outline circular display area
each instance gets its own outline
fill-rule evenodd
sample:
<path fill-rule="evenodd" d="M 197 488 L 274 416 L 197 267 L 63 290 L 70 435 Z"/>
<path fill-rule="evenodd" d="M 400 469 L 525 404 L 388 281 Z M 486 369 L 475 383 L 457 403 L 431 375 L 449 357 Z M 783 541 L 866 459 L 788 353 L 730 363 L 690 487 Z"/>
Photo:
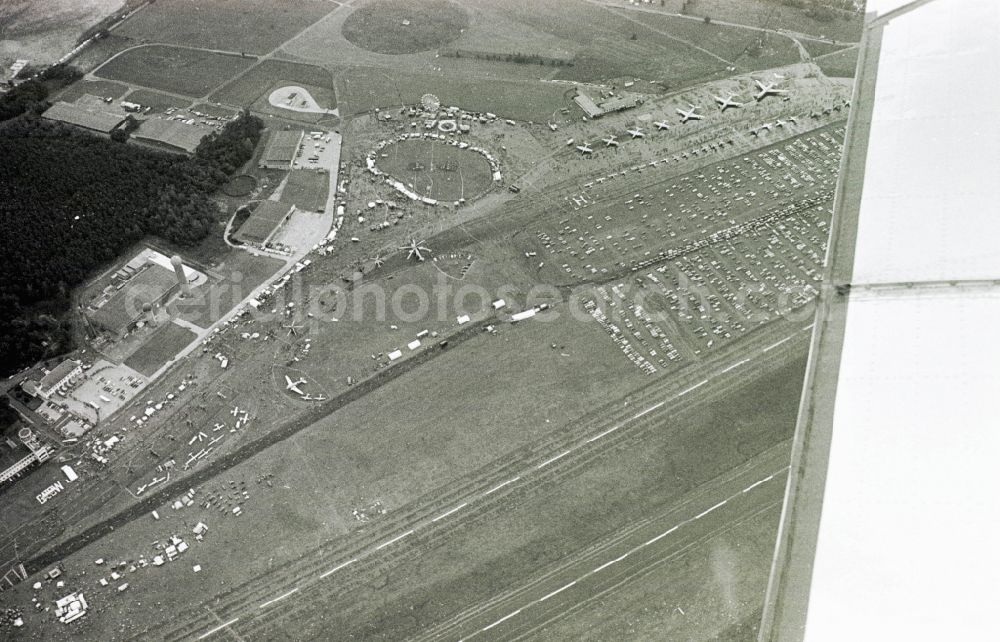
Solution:
<path fill-rule="evenodd" d="M 257 184 L 256 178 L 250 175 L 243 174 L 234 177 L 222 187 L 222 191 L 227 195 L 233 197 L 242 197 L 250 194 Z"/>
<path fill-rule="evenodd" d="M 488 158 L 479 152 L 434 140 L 410 139 L 391 143 L 380 150 L 375 160 L 378 170 L 402 183 L 418 195 L 445 202 L 476 198 L 489 188 L 493 180 L 493 171 Z"/>
<path fill-rule="evenodd" d="M 469 18 L 466 10 L 447 0 L 373 0 L 352 12 L 346 19 L 342 28 L 342 34 L 351 43 L 366 50 L 386 54 L 409 54 L 434 49 L 446 45 L 459 37 L 462 30 L 469 26 Z"/>

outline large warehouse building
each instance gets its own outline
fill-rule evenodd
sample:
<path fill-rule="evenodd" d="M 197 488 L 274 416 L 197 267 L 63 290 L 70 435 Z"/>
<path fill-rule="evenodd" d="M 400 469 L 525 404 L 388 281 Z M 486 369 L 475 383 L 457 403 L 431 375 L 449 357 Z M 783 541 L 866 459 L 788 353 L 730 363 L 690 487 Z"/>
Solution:
<path fill-rule="evenodd" d="M 272 133 L 266 145 L 259 164 L 262 168 L 277 169 L 290 169 L 304 134 L 302 130 L 280 130 Z"/>
<path fill-rule="evenodd" d="M 172 270 L 153 262 L 147 262 L 135 268 L 125 267 L 135 272 L 125 280 L 117 282 L 108 294 L 91 304 L 88 316 L 94 324 L 115 335 L 122 336 L 135 327 L 138 322 L 142 320 L 144 304 L 159 305 L 166 301 L 179 287 L 178 278 Z"/>
<path fill-rule="evenodd" d="M 97 97 L 85 94 L 73 102 L 58 101 L 42 114 L 44 118 L 67 123 L 102 133 L 108 134 L 124 124 L 129 115 L 124 109 L 112 103 L 107 103 Z"/>
<path fill-rule="evenodd" d="M 234 236 L 237 240 L 246 244 L 256 245 L 262 247 L 266 246 L 280 228 L 283 223 L 287 221 L 294 209 L 292 205 L 275 201 L 265 200 L 260 203 L 250 216 L 242 225 Z"/>
<path fill-rule="evenodd" d="M 193 154 L 201 140 L 214 130 L 210 127 L 197 124 L 191 124 L 177 120 L 170 120 L 159 118 L 149 118 L 133 134 L 134 139 L 166 148 L 171 151 L 181 151 L 186 153 Z"/>

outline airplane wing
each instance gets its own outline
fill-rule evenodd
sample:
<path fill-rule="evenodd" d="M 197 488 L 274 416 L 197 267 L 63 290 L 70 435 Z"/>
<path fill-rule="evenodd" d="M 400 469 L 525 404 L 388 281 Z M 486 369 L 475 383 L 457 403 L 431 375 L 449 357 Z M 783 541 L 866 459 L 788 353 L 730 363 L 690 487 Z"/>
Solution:
<path fill-rule="evenodd" d="M 292 379 L 287 375 L 285 375 L 286 383 L 286 385 L 290 387 L 294 385 Z"/>

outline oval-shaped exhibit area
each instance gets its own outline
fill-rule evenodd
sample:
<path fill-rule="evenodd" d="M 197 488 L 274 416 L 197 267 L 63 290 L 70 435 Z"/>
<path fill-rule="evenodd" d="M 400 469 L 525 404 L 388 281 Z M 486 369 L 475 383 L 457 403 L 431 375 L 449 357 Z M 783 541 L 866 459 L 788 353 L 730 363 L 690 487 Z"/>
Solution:
<path fill-rule="evenodd" d="M 449 0 L 371 0 L 358 7 L 345 20 L 342 27 L 342 35 L 351 43 L 363 49 L 382 54 L 411 54 L 439 48 L 457 39 L 470 22 L 468 12 L 456 3 Z"/>
<path fill-rule="evenodd" d="M 462 199 L 470 200 L 480 195 L 490 187 L 493 181 L 493 170 L 488 157 L 481 151 L 444 142 L 440 140 L 419 138 L 394 141 L 385 146 L 375 155 L 375 165 L 379 172 L 401 183 L 418 196 L 441 202 L 453 202 Z"/>

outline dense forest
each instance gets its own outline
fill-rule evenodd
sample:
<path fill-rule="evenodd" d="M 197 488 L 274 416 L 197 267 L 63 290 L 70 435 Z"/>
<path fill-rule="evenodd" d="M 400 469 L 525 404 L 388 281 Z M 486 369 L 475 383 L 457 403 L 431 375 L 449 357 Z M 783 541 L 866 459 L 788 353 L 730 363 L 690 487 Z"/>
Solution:
<path fill-rule="evenodd" d="M 83 282 L 93 270 L 117 258 L 126 247 L 151 233 L 181 245 L 199 242 L 210 230 L 218 212 L 209 197 L 225 180 L 239 158 L 249 158 L 246 141 L 257 142 L 248 132 L 260 132 L 260 120 L 246 114 L 229 125 L 235 133 L 223 132 L 195 159 L 118 143 L 69 126 L 26 115 L 0 124 L 0 264 L 4 285 L 0 292 L 0 376 L 6 376 L 43 357 L 70 349 L 67 321 L 71 289 Z"/>
<path fill-rule="evenodd" d="M 263 122 L 244 111 L 239 117 L 227 124 L 223 130 L 211 133 L 202 140 L 195 151 L 195 158 L 216 167 L 225 173 L 230 174 L 242 166 L 250 159 L 259 140 L 263 129 Z"/>

